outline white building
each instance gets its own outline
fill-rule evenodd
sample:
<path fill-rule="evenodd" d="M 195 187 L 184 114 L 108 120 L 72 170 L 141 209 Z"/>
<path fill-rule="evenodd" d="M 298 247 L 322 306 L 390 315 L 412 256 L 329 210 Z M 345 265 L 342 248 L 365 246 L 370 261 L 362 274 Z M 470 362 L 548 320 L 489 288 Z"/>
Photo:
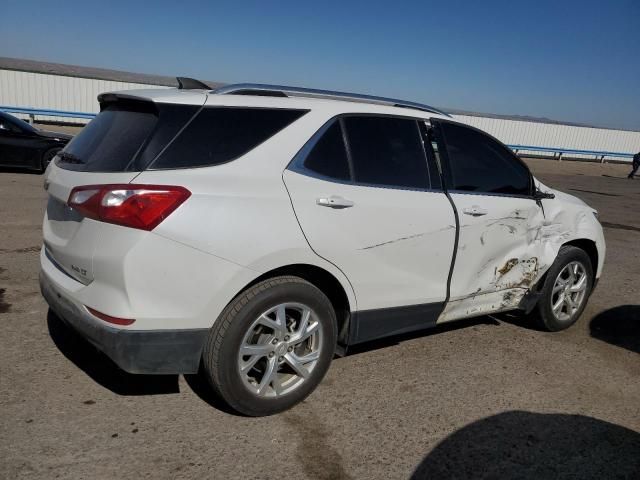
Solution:
<path fill-rule="evenodd" d="M 84 123 L 99 110 L 97 94 L 107 91 L 144 88 L 164 88 L 177 86 L 176 78 L 143 74 L 0 57 L 0 108 L 23 118 L 34 118 L 41 121 Z M 458 120 L 477 127 L 493 135 L 520 153 L 527 155 L 560 156 L 589 159 L 631 161 L 631 155 L 640 151 L 640 132 L 557 122 L 545 119 L 451 111 L 452 116 Z M 213 88 L 222 84 L 204 81 Z M 589 151 L 585 155 L 578 151 Z"/>

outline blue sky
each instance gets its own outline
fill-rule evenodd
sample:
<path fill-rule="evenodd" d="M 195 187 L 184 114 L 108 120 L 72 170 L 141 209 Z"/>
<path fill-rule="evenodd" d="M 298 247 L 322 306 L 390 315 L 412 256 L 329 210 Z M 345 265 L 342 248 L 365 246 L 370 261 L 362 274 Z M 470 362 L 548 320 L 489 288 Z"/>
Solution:
<path fill-rule="evenodd" d="M 165 75 L 180 75 L 224 82 L 263 82 L 350 91 L 396 97 L 446 107 L 483 112 L 543 116 L 555 119 L 640 130 L 640 0 L 433 1 L 305 2 L 203 2 L 184 0 L 146 2 L 90 1 L 37 2 L 28 0 L 2 0 L 0 19 L 0 55 Z"/>

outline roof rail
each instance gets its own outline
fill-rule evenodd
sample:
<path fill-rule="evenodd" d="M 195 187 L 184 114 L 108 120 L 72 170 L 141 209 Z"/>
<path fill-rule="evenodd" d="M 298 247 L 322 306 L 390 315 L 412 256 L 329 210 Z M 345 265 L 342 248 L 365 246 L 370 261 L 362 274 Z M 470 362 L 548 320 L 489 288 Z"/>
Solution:
<path fill-rule="evenodd" d="M 212 87 L 196 79 L 191 78 L 187 77 L 176 77 L 178 84 L 178 89 L 204 89 L 208 90 Z"/>
<path fill-rule="evenodd" d="M 212 93 L 217 94 L 254 95 L 262 96 L 295 97 L 295 96 L 368 103 L 391 106 L 414 109 L 450 117 L 452 116 L 440 110 L 430 106 L 418 103 L 395 99 L 369 95 L 306 88 L 263 84 L 242 83 L 223 86 L 212 91 Z"/>

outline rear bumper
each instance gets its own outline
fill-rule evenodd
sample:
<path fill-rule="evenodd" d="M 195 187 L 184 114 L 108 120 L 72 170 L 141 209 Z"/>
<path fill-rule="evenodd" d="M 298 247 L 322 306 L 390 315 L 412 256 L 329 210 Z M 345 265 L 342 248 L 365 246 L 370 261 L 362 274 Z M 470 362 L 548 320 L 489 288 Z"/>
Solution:
<path fill-rule="evenodd" d="M 134 330 L 114 328 L 89 314 L 83 307 L 77 304 L 55 285 L 45 272 L 40 271 L 40 286 L 42 294 L 52 310 L 66 323 L 104 353 L 126 372 L 138 374 L 171 374 L 194 373 L 198 371 L 202 349 L 209 329 Z"/>

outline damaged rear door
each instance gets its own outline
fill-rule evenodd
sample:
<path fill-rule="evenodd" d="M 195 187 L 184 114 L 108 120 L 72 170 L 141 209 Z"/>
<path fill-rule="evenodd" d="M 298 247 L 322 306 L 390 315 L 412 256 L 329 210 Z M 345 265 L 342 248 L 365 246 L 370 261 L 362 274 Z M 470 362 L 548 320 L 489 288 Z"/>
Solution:
<path fill-rule="evenodd" d="M 536 239 L 544 220 L 544 212 L 533 196 L 534 189 L 533 178 L 526 165 L 505 146 L 490 136 L 474 128 L 447 121 L 432 121 L 447 188 L 457 211 L 459 222 L 459 235 L 455 260 L 450 285 L 449 301 L 438 322 L 515 308 L 532 284 L 536 281 L 543 266 L 539 263 L 541 243 Z"/>

